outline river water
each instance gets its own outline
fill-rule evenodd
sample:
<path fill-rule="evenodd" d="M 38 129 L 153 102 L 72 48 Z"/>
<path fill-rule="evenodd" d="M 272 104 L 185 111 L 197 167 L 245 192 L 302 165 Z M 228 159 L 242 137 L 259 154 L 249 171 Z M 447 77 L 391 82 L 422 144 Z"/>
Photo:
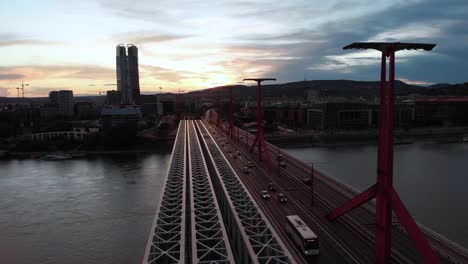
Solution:
<path fill-rule="evenodd" d="M 53 161 L 31 160 L 0 160 L 0 263 L 10 264 L 25 263 L 141 263 L 157 203 L 160 195 L 170 156 L 170 148 L 159 153 L 104 156 L 78 160 Z"/>
<path fill-rule="evenodd" d="M 468 144 L 415 143 L 407 145 L 396 145 L 394 151 L 394 185 L 404 203 L 417 221 L 468 249 Z M 372 145 L 362 145 L 364 146 L 301 148 L 286 148 L 285 151 L 306 162 L 313 162 L 315 167 L 361 191 L 371 186 L 376 181 L 376 170 L 377 148 Z"/>

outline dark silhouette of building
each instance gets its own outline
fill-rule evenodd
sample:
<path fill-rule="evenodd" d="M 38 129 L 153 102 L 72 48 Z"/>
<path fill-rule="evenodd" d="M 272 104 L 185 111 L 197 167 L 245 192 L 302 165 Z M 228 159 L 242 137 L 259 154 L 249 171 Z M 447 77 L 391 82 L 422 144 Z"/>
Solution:
<path fill-rule="evenodd" d="M 100 110 L 94 102 L 76 102 L 74 106 L 75 116 L 80 119 L 91 119 L 98 118 L 100 115 Z"/>
<path fill-rule="evenodd" d="M 418 98 L 415 102 L 415 107 L 416 123 L 420 126 L 433 126 L 468 125 L 468 97 L 428 97 L 426 98 Z"/>
<path fill-rule="evenodd" d="M 139 105 L 140 103 L 139 71 L 138 68 L 138 51 L 137 47 L 132 44 L 127 44 L 126 48 L 124 44 L 119 44 L 116 48 L 116 65 L 117 87 L 118 91 L 121 92 L 122 98 L 121 104 L 131 104 L 133 103 Z"/>
<path fill-rule="evenodd" d="M 106 104 L 111 105 L 117 105 L 121 103 L 122 99 L 122 95 L 120 91 L 111 90 L 106 92 Z"/>
<path fill-rule="evenodd" d="M 51 91 L 49 94 L 49 101 L 51 104 L 58 105 L 59 103 L 59 92 L 57 91 Z"/>
<path fill-rule="evenodd" d="M 58 91 L 51 91 L 49 94 L 49 103 L 42 106 L 40 110 L 41 117 L 44 118 L 67 117 L 72 117 L 74 114 L 74 100 L 73 91 L 69 90 L 62 90 Z"/>

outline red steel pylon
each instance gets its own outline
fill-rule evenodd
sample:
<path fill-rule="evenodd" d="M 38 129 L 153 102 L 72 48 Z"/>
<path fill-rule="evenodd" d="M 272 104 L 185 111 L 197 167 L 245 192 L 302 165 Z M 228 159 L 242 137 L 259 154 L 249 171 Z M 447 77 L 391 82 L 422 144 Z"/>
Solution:
<path fill-rule="evenodd" d="M 230 106 L 229 123 L 229 134 L 231 139 L 234 139 L 234 126 L 233 103 L 233 89 L 231 85 L 230 87 Z"/>
<path fill-rule="evenodd" d="M 219 128 L 221 128 L 221 105 L 220 92 L 219 87 L 216 94 L 217 108 L 217 117 L 216 126 Z"/>
<path fill-rule="evenodd" d="M 261 82 L 266 81 L 277 81 L 273 78 L 252 78 L 248 79 L 244 79 L 243 81 L 248 81 L 248 80 L 257 82 L 257 133 L 254 142 L 250 148 L 250 152 L 252 152 L 256 144 L 258 148 L 258 160 L 261 161 L 262 159 L 262 153 L 264 150 L 266 160 L 269 167 L 271 167 L 271 162 L 268 150 L 265 142 L 264 137 L 262 122 L 263 121 L 262 114 L 262 105 L 261 86 Z"/>
<path fill-rule="evenodd" d="M 353 43 L 343 48 L 346 49 L 374 49 L 382 52 L 381 69 L 380 100 L 379 127 L 378 160 L 377 158 L 377 182 L 368 189 L 338 208 L 327 216 L 328 220 L 332 220 L 359 206 L 375 197 L 376 199 L 376 228 L 375 255 L 377 264 L 384 264 L 389 262 L 391 246 L 392 208 L 396 214 L 400 222 L 405 229 L 423 258 L 425 263 L 439 263 L 438 257 L 434 254 L 425 237 L 407 210 L 393 186 L 393 131 L 394 109 L 394 78 L 395 52 L 406 49 L 411 50 L 423 49 L 429 51 L 433 49 L 436 44 L 398 43 L 382 43 Z M 390 57 L 389 82 L 389 86 L 387 90 L 386 83 L 386 58 Z"/>

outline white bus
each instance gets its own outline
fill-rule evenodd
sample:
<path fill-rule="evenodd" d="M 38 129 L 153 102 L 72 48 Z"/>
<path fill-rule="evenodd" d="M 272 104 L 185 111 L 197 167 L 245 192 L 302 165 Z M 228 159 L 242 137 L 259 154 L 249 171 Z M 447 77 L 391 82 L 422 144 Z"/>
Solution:
<path fill-rule="evenodd" d="M 291 239 L 293 240 L 297 247 L 299 247 L 301 251 L 304 255 L 315 255 L 319 254 L 319 241 L 317 236 L 302 220 L 299 216 L 295 215 L 287 215 L 286 228 L 286 232 Z"/>

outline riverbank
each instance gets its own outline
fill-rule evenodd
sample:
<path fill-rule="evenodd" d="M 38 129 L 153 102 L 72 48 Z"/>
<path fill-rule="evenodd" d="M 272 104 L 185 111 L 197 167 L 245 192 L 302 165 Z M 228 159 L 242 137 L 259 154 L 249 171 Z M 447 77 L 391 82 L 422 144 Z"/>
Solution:
<path fill-rule="evenodd" d="M 296 132 L 287 135 L 283 134 L 272 134 L 266 135 L 266 140 L 272 144 L 280 146 L 301 147 L 301 146 L 308 147 L 319 146 L 317 147 L 338 146 L 369 145 L 376 144 L 378 139 L 378 130 L 361 130 L 359 131 L 336 131 L 318 132 L 314 131 Z M 406 130 L 400 129 L 395 129 L 395 133 L 394 142 L 396 145 L 407 144 L 418 142 L 443 143 L 451 143 L 464 142 L 468 133 L 468 127 L 451 127 L 441 128 L 415 128 Z"/>
<path fill-rule="evenodd" d="M 114 155 L 125 154 L 150 153 L 159 153 L 164 152 L 171 151 L 173 142 L 169 141 L 164 141 L 157 144 L 152 143 L 152 144 L 129 146 L 126 148 L 105 148 L 86 150 L 59 151 L 55 152 L 47 151 L 14 151 L 4 152 L 2 159 L 13 159 L 17 158 L 22 159 L 27 159 L 29 158 L 36 159 L 48 154 L 53 153 L 58 153 L 58 152 L 71 155 L 73 159 L 74 158 L 84 158 L 89 156 L 100 155 L 106 155 L 110 154 Z"/>

